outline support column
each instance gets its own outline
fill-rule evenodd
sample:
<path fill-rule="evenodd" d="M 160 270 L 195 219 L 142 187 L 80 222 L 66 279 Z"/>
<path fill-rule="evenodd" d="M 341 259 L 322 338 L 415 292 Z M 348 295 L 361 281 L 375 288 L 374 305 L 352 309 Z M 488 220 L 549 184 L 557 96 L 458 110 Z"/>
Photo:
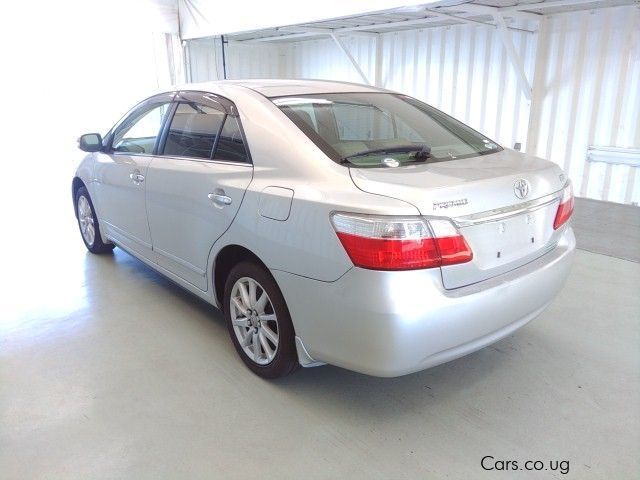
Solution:
<path fill-rule="evenodd" d="M 383 61 L 383 39 L 382 34 L 378 33 L 375 40 L 376 44 L 375 65 L 375 76 L 374 85 L 377 87 L 382 87 L 383 77 L 382 73 Z"/>
<path fill-rule="evenodd" d="M 522 61 L 517 52 L 503 16 L 499 11 L 492 14 L 492 15 L 496 23 L 496 28 L 505 49 L 506 49 L 507 55 L 515 70 L 520 88 L 528 101 L 531 102 L 532 94 L 532 88 L 527 78 Z"/>
<path fill-rule="evenodd" d="M 355 59 L 351 54 L 344 43 L 342 41 L 336 34 L 332 33 L 330 35 L 331 37 L 342 52 L 346 55 L 361 77 L 363 81 L 367 84 L 371 85 L 371 83 Z"/>
<path fill-rule="evenodd" d="M 536 50 L 536 57 L 534 67 L 534 77 L 528 127 L 525 141 L 526 143 L 524 151 L 529 154 L 535 155 L 537 151 L 539 136 L 539 127 L 545 93 L 545 84 L 547 59 L 549 42 L 549 20 L 544 16 L 540 21 L 537 35 Z"/>

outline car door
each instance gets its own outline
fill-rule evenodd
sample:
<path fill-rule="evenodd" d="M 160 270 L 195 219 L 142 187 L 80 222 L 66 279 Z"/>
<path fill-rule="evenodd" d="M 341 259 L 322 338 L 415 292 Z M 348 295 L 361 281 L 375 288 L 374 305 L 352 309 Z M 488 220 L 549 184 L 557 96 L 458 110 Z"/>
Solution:
<path fill-rule="evenodd" d="M 147 212 L 154 253 L 159 265 L 204 291 L 207 289 L 207 266 L 209 253 L 214 243 L 230 225 L 239 208 L 246 190 L 252 178 L 253 170 L 249 154 L 235 107 L 227 100 L 214 95 L 194 92 L 180 92 L 175 99 L 176 106 L 172 118 L 168 120 L 162 136 L 162 147 L 149 165 L 146 180 Z"/>
<path fill-rule="evenodd" d="M 118 244 L 149 259 L 153 259 L 151 237 L 146 215 L 145 181 L 149 164 L 157 147 L 160 132 L 175 93 L 166 93 L 151 98 L 139 105 L 118 124 L 106 138 L 106 153 L 98 155 L 94 170 L 99 218 L 106 235 Z"/>

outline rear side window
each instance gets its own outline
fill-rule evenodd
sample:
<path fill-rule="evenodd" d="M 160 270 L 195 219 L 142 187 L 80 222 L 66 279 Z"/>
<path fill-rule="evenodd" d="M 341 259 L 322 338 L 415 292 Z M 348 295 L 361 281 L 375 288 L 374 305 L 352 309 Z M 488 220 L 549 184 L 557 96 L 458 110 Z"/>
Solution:
<path fill-rule="evenodd" d="M 190 102 L 179 103 L 170 125 L 163 153 L 165 155 L 210 159 L 225 116 L 223 112 L 211 107 Z"/>
<path fill-rule="evenodd" d="M 241 131 L 236 117 L 228 116 L 227 117 L 220 135 L 214 157 L 214 160 L 241 162 L 249 162 Z"/>
<path fill-rule="evenodd" d="M 290 106 L 291 110 L 303 121 L 310 127 L 317 132 L 319 130 L 314 108 L 312 104 L 308 104 L 296 105 L 295 104 Z"/>

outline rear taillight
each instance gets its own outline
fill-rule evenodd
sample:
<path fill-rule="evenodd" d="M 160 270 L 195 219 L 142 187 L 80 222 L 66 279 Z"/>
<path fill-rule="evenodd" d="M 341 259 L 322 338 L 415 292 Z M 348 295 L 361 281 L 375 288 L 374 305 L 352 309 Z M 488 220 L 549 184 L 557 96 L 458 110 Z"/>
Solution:
<path fill-rule="evenodd" d="M 562 195 L 554 221 L 553 227 L 555 231 L 559 228 L 569 220 L 573 212 L 574 206 L 574 198 L 571 184 L 569 181 L 562 191 Z"/>
<path fill-rule="evenodd" d="M 360 267 L 379 270 L 407 270 L 437 267 L 467 262 L 473 258 L 472 252 L 464 238 L 453 224 L 445 219 L 424 219 L 417 217 L 396 217 L 335 213 L 331 218 L 338 237 L 353 263 Z"/>

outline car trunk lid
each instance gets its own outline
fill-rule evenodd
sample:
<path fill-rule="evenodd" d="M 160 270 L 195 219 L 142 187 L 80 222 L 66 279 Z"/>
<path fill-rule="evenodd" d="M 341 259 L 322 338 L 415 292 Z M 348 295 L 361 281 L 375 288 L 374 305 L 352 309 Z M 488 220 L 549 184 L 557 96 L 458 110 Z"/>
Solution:
<path fill-rule="evenodd" d="M 511 150 L 504 150 L 494 154 L 450 161 L 411 165 L 398 168 L 350 168 L 354 184 L 363 191 L 397 198 L 414 204 L 425 217 L 446 217 L 453 220 L 473 251 L 473 260 L 467 263 L 441 267 L 444 288 L 451 289 L 478 282 L 521 266 L 544 254 L 556 244 L 559 233 L 552 227 L 559 202 L 559 192 L 566 182 L 564 174 L 555 164 Z"/>

